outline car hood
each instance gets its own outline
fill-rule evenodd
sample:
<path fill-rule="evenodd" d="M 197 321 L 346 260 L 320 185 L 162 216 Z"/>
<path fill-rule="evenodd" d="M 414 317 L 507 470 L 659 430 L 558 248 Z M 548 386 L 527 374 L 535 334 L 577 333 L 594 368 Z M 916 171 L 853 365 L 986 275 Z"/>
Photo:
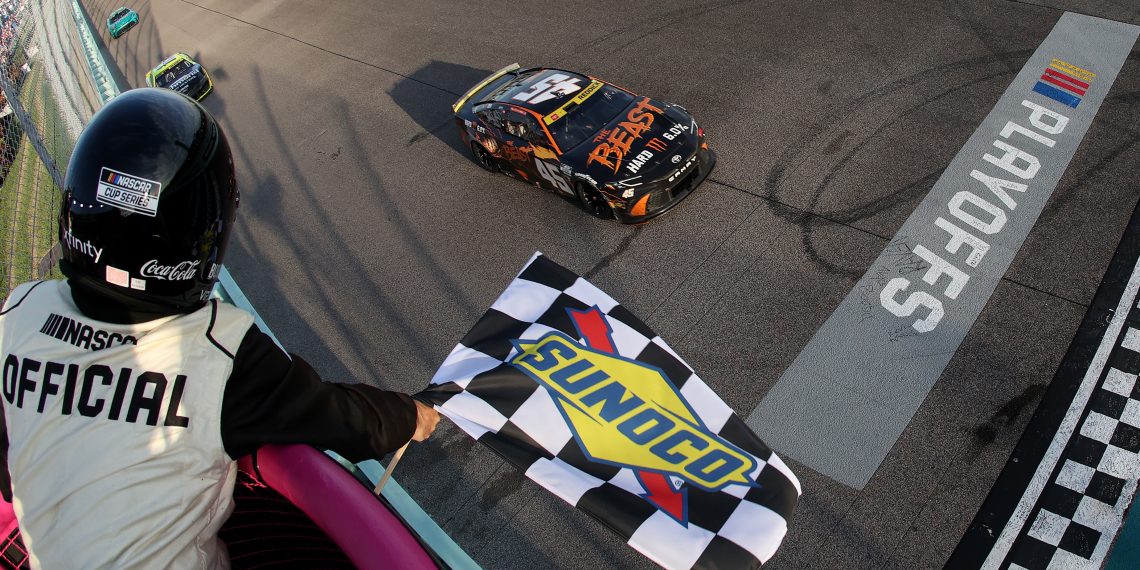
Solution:
<path fill-rule="evenodd" d="M 563 162 L 573 164 L 576 171 L 594 180 L 598 184 L 626 182 L 637 185 L 666 178 L 683 165 L 697 150 L 697 126 L 691 116 L 681 107 L 644 97 L 639 97 L 593 137 L 578 145 L 563 157 Z"/>

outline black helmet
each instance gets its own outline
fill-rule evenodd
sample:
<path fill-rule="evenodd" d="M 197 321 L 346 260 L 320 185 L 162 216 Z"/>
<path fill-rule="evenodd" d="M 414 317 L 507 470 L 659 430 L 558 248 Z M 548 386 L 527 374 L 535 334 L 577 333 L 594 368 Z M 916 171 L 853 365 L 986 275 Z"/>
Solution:
<path fill-rule="evenodd" d="M 207 301 L 222 262 L 239 199 L 230 149 L 222 130 L 206 110 L 187 97 L 167 89 L 143 88 L 125 92 L 107 103 L 85 127 L 74 148 L 67 171 L 59 227 L 62 252 L 61 269 L 71 279 L 116 298 L 191 311 Z"/>

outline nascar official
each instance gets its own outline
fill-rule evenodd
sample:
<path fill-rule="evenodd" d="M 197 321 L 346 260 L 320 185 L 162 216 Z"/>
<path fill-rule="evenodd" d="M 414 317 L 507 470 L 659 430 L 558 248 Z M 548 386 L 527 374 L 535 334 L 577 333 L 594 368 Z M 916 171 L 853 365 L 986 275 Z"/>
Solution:
<path fill-rule="evenodd" d="M 33 568 L 227 568 L 230 560 L 216 532 L 232 511 L 237 458 L 269 443 L 303 443 L 332 449 L 354 462 L 383 456 L 411 439 L 424 441 L 440 419 L 435 410 L 404 395 L 364 385 L 327 383 L 300 357 L 288 355 L 254 325 L 250 313 L 210 298 L 232 229 L 239 197 L 230 149 L 220 126 L 197 102 L 171 90 L 144 88 L 118 95 L 94 116 L 78 140 L 69 163 L 60 215 L 61 269 L 68 279 L 26 283 L 15 288 L 0 311 L 0 345 L 6 460 L 15 512 Z M 0 481 L 7 499 L 9 481 Z"/>

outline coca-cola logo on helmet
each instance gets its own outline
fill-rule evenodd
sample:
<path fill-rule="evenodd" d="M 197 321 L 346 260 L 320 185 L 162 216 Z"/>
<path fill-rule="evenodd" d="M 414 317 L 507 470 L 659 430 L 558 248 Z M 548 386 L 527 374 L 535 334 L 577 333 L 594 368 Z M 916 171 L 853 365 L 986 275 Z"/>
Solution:
<path fill-rule="evenodd" d="M 187 261 L 183 261 L 173 265 L 161 265 L 155 260 L 150 260 L 142 265 L 140 269 L 140 274 L 144 277 L 162 280 L 174 281 L 189 280 L 195 279 L 200 260 Z"/>

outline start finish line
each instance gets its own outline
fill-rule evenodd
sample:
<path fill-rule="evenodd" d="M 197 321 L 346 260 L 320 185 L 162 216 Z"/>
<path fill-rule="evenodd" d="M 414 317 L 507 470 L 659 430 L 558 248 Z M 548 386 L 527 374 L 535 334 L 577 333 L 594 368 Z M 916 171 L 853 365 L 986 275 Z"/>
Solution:
<path fill-rule="evenodd" d="M 1002 278 L 1068 166 L 1140 33 L 1140 27 L 1066 12 L 893 239 L 748 418 L 748 425 L 776 450 L 850 487 L 862 489 L 870 480 L 948 364 Z"/>

